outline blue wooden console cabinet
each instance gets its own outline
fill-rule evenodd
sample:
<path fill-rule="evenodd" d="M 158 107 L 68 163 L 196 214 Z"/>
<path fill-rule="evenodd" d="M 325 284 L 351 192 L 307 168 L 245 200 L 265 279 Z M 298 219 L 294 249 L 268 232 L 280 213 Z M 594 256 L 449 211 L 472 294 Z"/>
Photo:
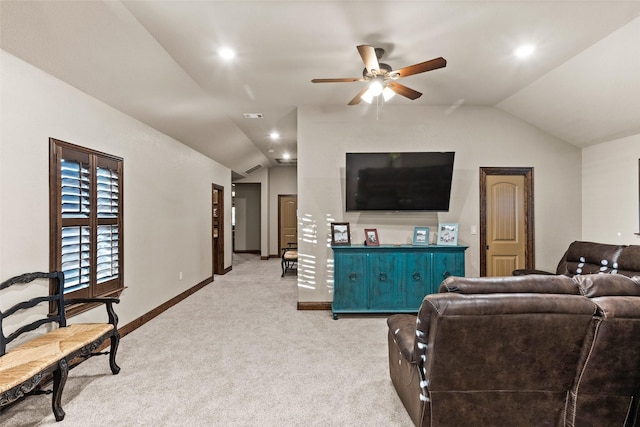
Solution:
<path fill-rule="evenodd" d="M 465 276 L 465 264 L 464 253 L 468 246 L 437 246 L 387 245 L 375 246 L 353 245 L 351 246 L 332 246 L 334 254 L 334 295 L 332 307 L 333 318 L 337 319 L 339 313 L 384 313 L 417 312 L 425 295 L 438 292 L 439 285 L 447 276 Z"/>

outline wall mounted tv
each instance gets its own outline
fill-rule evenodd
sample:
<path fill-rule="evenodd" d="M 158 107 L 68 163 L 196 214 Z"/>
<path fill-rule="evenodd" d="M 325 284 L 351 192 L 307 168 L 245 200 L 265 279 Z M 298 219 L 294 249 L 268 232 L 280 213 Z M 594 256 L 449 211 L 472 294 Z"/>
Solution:
<path fill-rule="evenodd" d="M 455 152 L 379 152 L 375 153 L 346 153 L 346 211 L 448 211 L 449 207 Z"/>

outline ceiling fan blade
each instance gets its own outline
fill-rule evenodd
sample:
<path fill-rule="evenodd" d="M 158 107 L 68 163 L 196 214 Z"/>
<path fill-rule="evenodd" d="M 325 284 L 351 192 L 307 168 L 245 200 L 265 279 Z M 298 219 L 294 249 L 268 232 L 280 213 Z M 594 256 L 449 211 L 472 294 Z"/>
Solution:
<path fill-rule="evenodd" d="M 390 89 L 396 93 L 412 100 L 419 98 L 423 94 L 419 92 L 400 84 L 396 82 L 390 82 L 386 84 Z"/>
<path fill-rule="evenodd" d="M 366 68 L 369 73 L 374 74 L 379 72 L 380 67 L 376 53 L 374 47 L 367 45 L 360 45 L 356 47 L 361 56 Z"/>
<path fill-rule="evenodd" d="M 392 74 L 398 77 L 406 77 L 412 75 L 445 67 L 447 62 L 444 58 L 440 57 L 434 59 L 417 64 L 401 68 L 393 71 Z"/>
<path fill-rule="evenodd" d="M 360 103 L 362 99 L 361 100 L 361 96 L 368 90 L 368 87 L 366 87 L 360 91 L 348 104 L 349 105 L 356 105 Z"/>
<path fill-rule="evenodd" d="M 322 83 L 341 82 L 352 82 L 363 81 L 363 79 L 361 78 L 321 78 L 317 79 L 312 79 L 311 82 L 314 83 Z"/>

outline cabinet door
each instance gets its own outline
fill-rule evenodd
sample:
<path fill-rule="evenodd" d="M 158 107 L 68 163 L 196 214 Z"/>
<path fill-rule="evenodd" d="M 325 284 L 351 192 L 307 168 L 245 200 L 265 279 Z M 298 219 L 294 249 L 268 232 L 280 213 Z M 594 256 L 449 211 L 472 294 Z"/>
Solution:
<path fill-rule="evenodd" d="M 391 252 L 370 253 L 370 266 L 369 270 L 370 278 L 369 301 L 369 308 L 379 310 L 392 309 L 403 306 L 404 301 L 399 289 L 399 276 L 401 269 L 401 256 Z"/>
<path fill-rule="evenodd" d="M 427 294 L 434 293 L 431 284 L 431 279 L 428 267 L 429 263 L 428 260 L 432 255 L 429 253 L 410 253 L 406 255 L 406 262 L 403 279 L 405 306 L 407 308 L 418 310 L 421 304 L 423 299 Z"/>
<path fill-rule="evenodd" d="M 361 309 L 366 308 L 367 294 L 366 260 L 367 254 L 349 254 L 341 253 L 335 255 L 334 276 L 334 293 L 333 310 L 352 309 Z"/>
<path fill-rule="evenodd" d="M 436 293 L 442 281 L 450 276 L 464 276 L 465 272 L 464 265 L 464 251 L 452 251 L 450 252 L 437 252 L 433 253 L 432 262 L 433 285 Z"/>

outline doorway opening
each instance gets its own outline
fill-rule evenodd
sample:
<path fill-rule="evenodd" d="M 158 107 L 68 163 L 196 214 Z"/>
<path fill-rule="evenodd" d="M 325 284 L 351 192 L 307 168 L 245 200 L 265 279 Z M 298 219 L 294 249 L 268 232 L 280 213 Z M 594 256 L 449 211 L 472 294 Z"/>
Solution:
<path fill-rule="evenodd" d="M 225 275 L 224 258 L 224 187 L 212 183 L 212 258 L 213 274 Z"/>
<path fill-rule="evenodd" d="M 534 268 L 535 262 L 534 203 L 533 176 L 533 168 L 529 167 L 512 168 L 508 167 L 481 167 L 480 175 L 480 276 L 510 276 L 515 269 L 528 268 Z"/>
<path fill-rule="evenodd" d="M 233 249 L 234 253 L 245 253 L 260 254 L 261 250 L 261 183 L 235 183 L 234 187 L 235 189 L 234 193 L 235 221 Z"/>

